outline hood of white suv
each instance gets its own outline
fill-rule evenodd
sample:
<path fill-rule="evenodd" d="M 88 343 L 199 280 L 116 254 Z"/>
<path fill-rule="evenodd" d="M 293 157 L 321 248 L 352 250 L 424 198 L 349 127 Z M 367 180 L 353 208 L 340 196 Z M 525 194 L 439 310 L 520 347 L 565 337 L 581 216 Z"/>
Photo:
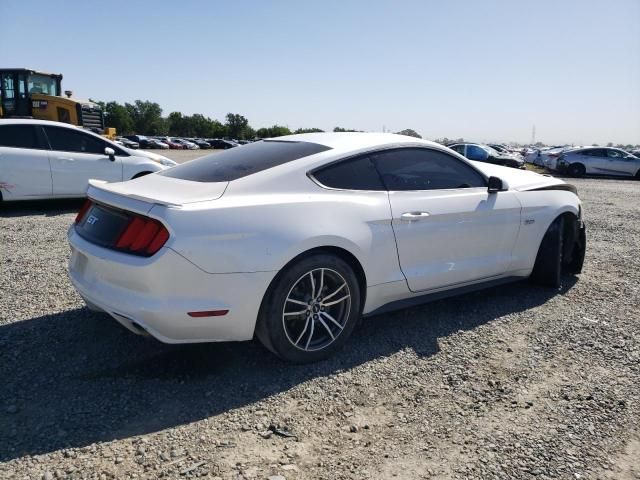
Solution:
<path fill-rule="evenodd" d="M 140 157 L 145 157 L 150 159 L 157 163 L 166 167 L 171 167 L 177 165 L 176 162 L 164 156 L 160 155 L 156 153 L 138 150 L 129 149 L 125 147 L 125 149 L 130 155 Z"/>

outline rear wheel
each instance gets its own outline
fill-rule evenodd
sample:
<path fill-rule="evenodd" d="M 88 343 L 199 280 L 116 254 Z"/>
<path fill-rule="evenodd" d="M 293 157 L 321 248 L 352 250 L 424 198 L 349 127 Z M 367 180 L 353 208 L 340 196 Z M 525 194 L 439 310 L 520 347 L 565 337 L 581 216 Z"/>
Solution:
<path fill-rule="evenodd" d="M 325 359 L 343 346 L 352 332 L 360 315 L 360 289 L 357 278 L 352 268 L 341 258 L 327 254 L 313 254 L 300 260 L 280 273 L 268 291 L 262 305 L 256 329 L 256 335 L 263 345 L 281 358 L 294 363 L 307 363 Z"/>
<path fill-rule="evenodd" d="M 559 217 L 550 226 L 544 236 L 539 249 L 530 279 L 537 284 L 554 288 L 559 288 L 561 285 L 562 275 L 564 236 L 564 217 Z"/>
<path fill-rule="evenodd" d="M 568 174 L 573 177 L 580 177 L 584 176 L 586 172 L 586 168 L 582 164 L 578 163 L 574 163 L 569 166 L 567 170 Z"/>
<path fill-rule="evenodd" d="M 637 171 L 639 172 L 636 172 L 635 178 L 638 180 L 640 180 L 640 170 Z"/>

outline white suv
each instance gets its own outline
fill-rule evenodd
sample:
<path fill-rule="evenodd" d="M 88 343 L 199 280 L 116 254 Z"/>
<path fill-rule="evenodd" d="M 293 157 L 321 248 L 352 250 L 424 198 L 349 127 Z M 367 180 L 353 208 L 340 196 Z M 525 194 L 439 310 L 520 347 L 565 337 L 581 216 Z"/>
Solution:
<path fill-rule="evenodd" d="M 50 198 L 85 197 L 89 179 L 97 179 L 109 182 L 119 182 L 165 169 L 177 164 L 171 160 L 158 154 L 128 149 L 105 138 L 78 127 L 63 123 L 37 120 L 15 119 L 0 120 L 0 199 L 5 201 Z"/>

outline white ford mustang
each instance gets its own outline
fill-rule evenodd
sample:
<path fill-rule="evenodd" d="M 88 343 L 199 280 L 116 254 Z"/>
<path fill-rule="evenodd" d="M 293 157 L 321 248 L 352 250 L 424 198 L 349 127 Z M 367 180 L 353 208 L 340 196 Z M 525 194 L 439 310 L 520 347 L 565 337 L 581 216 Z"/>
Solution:
<path fill-rule="evenodd" d="M 105 311 L 130 330 L 170 343 L 250 340 L 255 334 L 268 349 L 291 362 L 308 362 L 327 357 L 346 342 L 360 316 L 527 277 L 547 286 L 559 287 L 562 272 L 580 273 L 585 253 L 585 233 L 577 190 L 561 180 L 535 173 L 471 161 L 438 144 L 399 135 L 364 133 L 320 133 L 289 136 L 266 140 L 192 161 L 152 175 L 121 183 L 90 182 L 87 201 L 68 233 L 71 246 L 70 279 L 90 308 Z"/>

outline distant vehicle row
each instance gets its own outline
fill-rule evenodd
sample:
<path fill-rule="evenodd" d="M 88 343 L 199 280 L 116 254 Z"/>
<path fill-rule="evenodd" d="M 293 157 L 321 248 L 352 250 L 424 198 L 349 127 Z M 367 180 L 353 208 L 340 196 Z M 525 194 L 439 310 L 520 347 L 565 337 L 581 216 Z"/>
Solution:
<path fill-rule="evenodd" d="M 640 151 L 636 150 L 630 153 L 618 148 L 593 146 L 580 147 L 564 146 L 556 146 L 538 150 L 530 153 L 526 157 L 526 161 L 546 168 L 551 171 L 555 171 L 577 177 L 588 175 L 604 175 L 634 177 L 640 179 Z"/>
<path fill-rule="evenodd" d="M 495 144 L 489 145 L 470 143 L 458 143 L 448 145 L 448 147 L 470 160 L 478 161 L 515 168 L 524 169 L 525 165 L 524 160 L 520 154 L 509 150 L 506 146 Z"/>
<path fill-rule="evenodd" d="M 127 135 L 116 138 L 116 142 L 128 148 L 137 149 L 137 148 L 150 149 L 186 149 L 190 150 L 203 149 L 226 149 L 233 148 L 247 142 L 248 141 L 239 141 L 209 138 L 205 139 L 201 138 L 189 138 L 161 136 Z"/>

